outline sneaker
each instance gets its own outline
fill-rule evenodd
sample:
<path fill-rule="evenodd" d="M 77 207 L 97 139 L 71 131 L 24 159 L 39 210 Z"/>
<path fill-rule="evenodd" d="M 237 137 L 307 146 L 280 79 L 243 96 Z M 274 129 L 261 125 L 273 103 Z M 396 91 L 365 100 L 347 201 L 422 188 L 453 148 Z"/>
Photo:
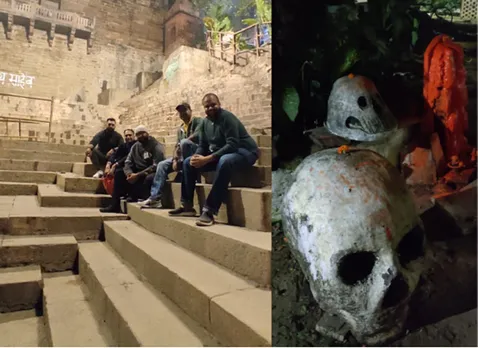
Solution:
<path fill-rule="evenodd" d="M 111 206 L 109 206 L 105 208 L 100 208 L 100 212 L 103 213 L 121 213 L 121 211 L 119 207 L 115 207 L 110 205 Z"/>
<path fill-rule="evenodd" d="M 98 170 L 93 176 L 93 178 L 102 178 L 104 176 L 104 172 L 102 170 Z"/>
<path fill-rule="evenodd" d="M 201 215 L 196 223 L 197 226 L 212 226 L 214 223 L 214 216 L 210 212 L 204 211 Z"/>
<path fill-rule="evenodd" d="M 148 199 L 140 203 L 141 207 L 144 208 L 151 208 L 160 209 L 162 208 L 162 204 L 161 200 L 159 200 L 148 198 Z"/>
<path fill-rule="evenodd" d="M 184 207 L 182 207 L 169 211 L 169 215 L 172 216 L 177 216 L 194 217 L 196 216 L 196 212 L 194 208 L 190 208 L 188 209 Z"/>

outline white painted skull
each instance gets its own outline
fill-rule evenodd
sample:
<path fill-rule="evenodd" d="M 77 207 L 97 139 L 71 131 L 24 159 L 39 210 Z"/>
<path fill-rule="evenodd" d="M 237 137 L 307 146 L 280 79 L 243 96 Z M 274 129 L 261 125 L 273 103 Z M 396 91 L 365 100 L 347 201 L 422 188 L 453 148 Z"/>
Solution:
<path fill-rule="evenodd" d="M 281 213 L 285 233 L 289 240 L 291 249 L 309 282 L 311 290 L 320 307 L 329 314 L 336 314 L 348 323 L 353 334 L 361 343 L 374 344 L 386 341 L 401 333 L 407 315 L 410 296 L 416 287 L 419 279 L 425 240 L 421 221 L 415 209 L 414 203 L 398 170 L 380 155 L 370 150 L 356 149 L 344 154 L 338 154 L 336 149 L 328 149 L 309 156 L 300 165 L 293 174 L 290 187 L 284 196 Z"/>
<path fill-rule="evenodd" d="M 349 75 L 338 79 L 334 84 L 328 100 L 328 104 L 327 119 L 324 126 L 332 133 L 343 138 L 358 141 L 375 141 L 380 140 L 388 136 L 389 132 L 394 131 L 397 127 L 397 121 L 383 100 L 372 81 L 362 76 Z"/>

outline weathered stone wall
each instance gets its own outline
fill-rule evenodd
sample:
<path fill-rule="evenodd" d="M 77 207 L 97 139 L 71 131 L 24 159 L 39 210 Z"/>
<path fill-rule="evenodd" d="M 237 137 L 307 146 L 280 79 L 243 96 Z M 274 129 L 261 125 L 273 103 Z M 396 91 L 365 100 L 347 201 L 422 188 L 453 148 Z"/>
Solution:
<path fill-rule="evenodd" d="M 163 69 L 163 78 L 157 81 L 144 92 L 121 104 L 128 110 L 119 117 L 123 127 L 143 124 L 150 128 L 153 135 L 174 135 L 181 122 L 178 118 L 174 107 L 182 101 L 188 101 L 192 107 L 194 115 L 203 117 L 204 113 L 201 103 L 202 98 L 207 92 L 216 93 L 219 97 L 224 108 L 229 110 L 239 117 L 247 128 L 271 128 L 271 64 L 270 55 L 255 58 L 251 57 L 249 64 L 243 67 L 232 65 L 215 58 L 210 57 L 208 52 L 183 46 L 171 54 L 164 64 Z"/>

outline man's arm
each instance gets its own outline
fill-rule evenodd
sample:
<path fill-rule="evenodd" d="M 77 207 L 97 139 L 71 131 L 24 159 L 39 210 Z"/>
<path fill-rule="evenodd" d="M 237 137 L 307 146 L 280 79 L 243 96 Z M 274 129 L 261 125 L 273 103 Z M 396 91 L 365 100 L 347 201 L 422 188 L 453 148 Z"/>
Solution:
<path fill-rule="evenodd" d="M 133 174 L 133 163 L 132 154 L 135 149 L 135 148 L 137 145 L 138 144 L 134 144 L 131 149 L 129 153 L 126 158 L 125 163 L 124 161 L 124 166 L 123 170 L 126 176 L 130 175 L 128 174 Z"/>
<path fill-rule="evenodd" d="M 196 142 L 199 140 L 199 130 L 202 123 L 202 119 L 200 118 L 194 118 L 192 122 L 192 134 L 187 138 L 191 141 Z"/>
<path fill-rule="evenodd" d="M 239 132 L 238 128 L 239 128 L 237 123 L 241 121 L 231 117 L 226 117 L 223 124 L 224 132 L 226 139 L 226 144 L 221 148 L 211 155 L 217 159 L 226 154 L 236 152 L 239 146 Z"/>
<path fill-rule="evenodd" d="M 101 139 L 101 138 L 103 131 L 100 131 L 93 137 L 88 146 L 89 149 L 92 149 L 98 145 Z"/>
<path fill-rule="evenodd" d="M 209 145 L 205 136 L 204 128 L 204 124 L 203 122 L 199 125 L 198 130 L 198 139 L 199 137 L 198 147 L 195 153 L 195 154 L 204 156 L 208 151 Z"/>

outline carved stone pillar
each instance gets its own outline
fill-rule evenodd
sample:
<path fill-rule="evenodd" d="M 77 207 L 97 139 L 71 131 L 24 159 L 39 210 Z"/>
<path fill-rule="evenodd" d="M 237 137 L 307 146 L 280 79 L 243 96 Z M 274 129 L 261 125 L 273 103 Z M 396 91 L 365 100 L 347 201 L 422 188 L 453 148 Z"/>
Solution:
<path fill-rule="evenodd" d="M 51 26 L 51 28 L 48 37 L 48 43 L 51 48 L 55 37 L 55 31 L 56 25 L 52 23 Z"/>
<path fill-rule="evenodd" d="M 13 16 L 12 14 L 8 14 L 7 25 L 6 37 L 8 40 L 12 40 L 13 39 L 12 35 L 13 25 Z"/>
<path fill-rule="evenodd" d="M 76 28 L 71 28 L 71 30 L 68 37 L 68 48 L 71 52 L 74 41 L 76 30 Z"/>
<path fill-rule="evenodd" d="M 29 22 L 28 32 L 27 34 L 28 42 L 31 43 L 34 35 L 34 27 L 35 21 L 32 19 L 30 19 Z"/>

